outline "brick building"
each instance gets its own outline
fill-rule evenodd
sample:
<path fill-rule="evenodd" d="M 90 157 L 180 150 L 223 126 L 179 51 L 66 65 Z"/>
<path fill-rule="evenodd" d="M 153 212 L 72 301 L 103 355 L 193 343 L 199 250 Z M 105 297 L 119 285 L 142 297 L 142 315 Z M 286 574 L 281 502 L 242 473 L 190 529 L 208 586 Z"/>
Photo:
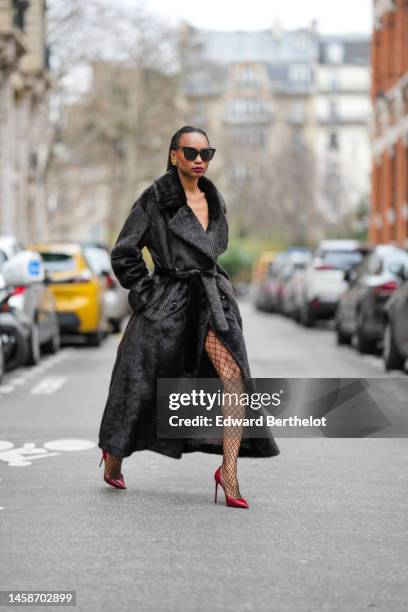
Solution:
<path fill-rule="evenodd" d="M 370 216 L 369 235 L 370 241 L 375 244 L 389 242 L 408 247 L 408 0 L 374 0 L 374 24 L 372 46 L 372 100 L 374 109 L 372 127 L 373 152 L 372 175 L 372 207 Z"/>

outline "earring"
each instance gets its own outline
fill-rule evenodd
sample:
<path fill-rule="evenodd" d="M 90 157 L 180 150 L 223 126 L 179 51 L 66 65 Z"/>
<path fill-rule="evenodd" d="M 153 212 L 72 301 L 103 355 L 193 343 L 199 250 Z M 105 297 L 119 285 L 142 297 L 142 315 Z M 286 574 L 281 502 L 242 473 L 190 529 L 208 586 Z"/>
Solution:
<path fill-rule="evenodd" d="M 176 166 L 178 165 L 176 160 L 173 159 L 172 162 L 173 165 Z"/>

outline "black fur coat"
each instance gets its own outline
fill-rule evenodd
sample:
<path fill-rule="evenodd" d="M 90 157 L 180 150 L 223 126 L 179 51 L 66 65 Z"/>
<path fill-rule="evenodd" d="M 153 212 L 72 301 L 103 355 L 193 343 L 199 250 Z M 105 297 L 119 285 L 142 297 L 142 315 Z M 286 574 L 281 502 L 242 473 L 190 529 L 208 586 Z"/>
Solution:
<path fill-rule="evenodd" d="M 212 182 L 203 175 L 198 180 L 198 187 L 205 192 L 209 210 L 209 224 L 206 231 L 188 204 L 175 166 L 148 186 L 135 202 L 111 252 L 112 267 L 121 285 L 129 290 L 128 299 L 133 311 L 119 344 L 110 380 L 108 395 L 99 431 L 99 447 L 117 456 L 125 457 L 137 450 L 149 449 L 175 458 L 181 458 L 183 452 L 199 451 L 222 454 L 222 440 L 161 438 L 156 435 L 156 383 L 158 377 L 173 378 L 189 376 L 208 378 L 219 378 L 204 348 L 206 328 L 210 325 L 229 349 L 240 367 L 246 390 L 250 392 L 255 390 L 250 371 L 242 329 L 242 321 L 234 290 L 226 272 L 217 262 L 218 257 L 228 248 L 228 225 L 224 198 Z M 239 456 L 267 457 L 279 454 L 279 449 L 269 429 L 265 427 L 265 437 L 242 439 Z M 192 292 L 190 284 L 183 279 L 169 277 L 149 272 L 141 252 L 144 245 L 148 248 L 155 266 L 180 270 L 193 268 L 198 270 L 200 292 Z"/>

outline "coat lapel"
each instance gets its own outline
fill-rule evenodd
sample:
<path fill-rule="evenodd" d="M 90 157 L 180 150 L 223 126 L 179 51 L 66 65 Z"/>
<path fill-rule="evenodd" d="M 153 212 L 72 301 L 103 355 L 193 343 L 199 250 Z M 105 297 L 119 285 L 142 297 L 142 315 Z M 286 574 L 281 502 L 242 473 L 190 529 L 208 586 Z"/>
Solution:
<path fill-rule="evenodd" d="M 171 231 L 191 246 L 207 256 L 213 261 L 217 260 L 218 256 L 226 250 L 228 243 L 228 225 L 225 214 L 225 203 L 222 196 L 213 183 L 205 175 L 198 178 L 198 187 L 205 193 L 209 209 L 209 232 L 205 231 L 197 217 L 188 204 L 185 192 L 178 176 L 175 166 L 153 182 L 156 200 L 161 210 L 169 212 L 168 219 L 168 226 Z"/>

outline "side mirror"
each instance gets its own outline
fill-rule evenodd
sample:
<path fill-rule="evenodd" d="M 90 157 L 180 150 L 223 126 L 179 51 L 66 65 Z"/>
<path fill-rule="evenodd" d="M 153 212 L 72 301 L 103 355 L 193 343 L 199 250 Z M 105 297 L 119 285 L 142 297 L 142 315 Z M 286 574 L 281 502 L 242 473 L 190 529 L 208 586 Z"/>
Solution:
<path fill-rule="evenodd" d="M 44 279 L 44 264 L 41 255 L 34 251 L 23 250 L 10 258 L 10 259 L 3 264 L 2 273 L 4 280 L 6 286 L 25 286 L 35 282 L 42 282 Z"/>
<path fill-rule="evenodd" d="M 44 269 L 44 275 L 43 282 L 46 284 L 50 284 L 52 281 L 52 277 L 49 272 L 48 270 Z"/>
<path fill-rule="evenodd" d="M 406 267 L 402 264 L 394 264 L 390 266 L 390 271 L 402 281 L 408 280 L 408 268 Z"/>
<path fill-rule="evenodd" d="M 357 277 L 357 274 L 355 268 L 349 268 L 351 269 L 347 269 L 344 273 L 344 280 L 349 284 L 355 281 Z"/>

